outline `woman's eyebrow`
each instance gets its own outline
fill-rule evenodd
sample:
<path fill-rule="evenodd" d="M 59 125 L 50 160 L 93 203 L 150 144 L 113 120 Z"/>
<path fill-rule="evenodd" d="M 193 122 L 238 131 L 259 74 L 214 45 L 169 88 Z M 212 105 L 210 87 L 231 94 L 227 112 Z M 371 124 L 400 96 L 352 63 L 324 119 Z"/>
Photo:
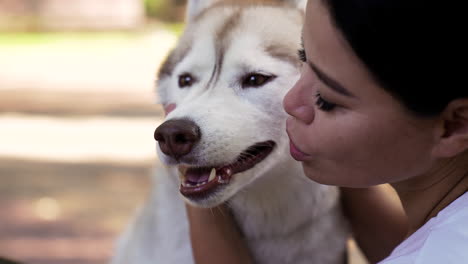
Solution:
<path fill-rule="evenodd" d="M 307 63 L 314 73 L 315 73 L 319 80 L 320 80 L 327 86 L 338 93 L 349 97 L 355 97 L 352 93 L 338 82 L 327 75 L 309 60 L 307 60 Z"/>
<path fill-rule="evenodd" d="M 336 81 L 332 78 L 327 75 L 314 64 L 309 60 L 307 58 L 305 51 L 303 35 L 301 33 L 301 45 L 302 51 L 303 51 L 306 58 L 307 63 L 321 81 L 333 90 L 343 95 L 350 97 L 355 97 L 352 93 L 338 82 Z"/>

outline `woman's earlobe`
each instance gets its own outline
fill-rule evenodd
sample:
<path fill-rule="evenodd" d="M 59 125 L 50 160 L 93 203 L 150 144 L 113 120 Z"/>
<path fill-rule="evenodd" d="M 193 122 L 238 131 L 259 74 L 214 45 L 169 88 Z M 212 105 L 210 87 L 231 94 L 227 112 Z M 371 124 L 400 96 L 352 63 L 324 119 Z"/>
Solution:
<path fill-rule="evenodd" d="M 442 125 L 441 129 L 442 131 L 439 136 L 437 144 L 432 153 L 437 156 L 446 158 L 455 156 L 467 150 L 468 150 L 468 98 L 466 99 L 458 99 L 451 102 L 444 111 L 441 116 Z"/>

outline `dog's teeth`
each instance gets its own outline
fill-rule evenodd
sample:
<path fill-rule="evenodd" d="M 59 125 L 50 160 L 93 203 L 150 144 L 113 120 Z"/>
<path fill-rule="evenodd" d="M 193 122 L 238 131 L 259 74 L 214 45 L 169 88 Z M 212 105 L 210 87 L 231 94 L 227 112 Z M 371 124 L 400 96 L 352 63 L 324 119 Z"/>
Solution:
<path fill-rule="evenodd" d="M 182 186 L 186 187 L 190 187 L 193 185 L 191 183 L 183 181 L 182 184 Z"/>
<path fill-rule="evenodd" d="M 214 167 L 211 171 L 208 181 L 209 182 L 210 182 L 215 179 L 216 175 L 216 170 Z"/>
<path fill-rule="evenodd" d="M 222 184 L 224 184 L 228 182 L 221 177 L 219 177 L 218 182 Z"/>

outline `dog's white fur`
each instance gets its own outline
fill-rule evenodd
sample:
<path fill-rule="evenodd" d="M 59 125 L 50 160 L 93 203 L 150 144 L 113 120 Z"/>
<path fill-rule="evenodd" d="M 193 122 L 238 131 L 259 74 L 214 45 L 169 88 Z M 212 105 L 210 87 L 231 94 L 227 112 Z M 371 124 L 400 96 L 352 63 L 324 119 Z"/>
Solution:
<path fill-rule="evenodd" d="M 189 118 L 200 127 L 202 134 L 201 140 L 190 153 L 177 162 L 159 151 L 160 158 L 168 167 L 157 170 L 153 191 L 149 199 L 121 239 L 113 260 L 113 264 L 168 264 L 193 263 L 186 212 L 178 188 L 180 183 L 176 166 L 178 162 L 194 166 L 212 166 L 231 163 L 248 147 L 258 142 L 273 140 L 277 143 L 274 151 L 264 160 L 250 170 L 234 175 L 230 183 L 220 191 L 203 200 L 193 200 L 183 197 L 185 201 L 196 206 L 211 207 L 227 201 L 257 263 L 279 264 L 290 263 L 309 263 L 326 264 L 344 263 L 347 234 L 347 226 L 340 209 L 338 190 L 334 187 L 319 185 L 304 177 L 302 166 L 288 155 L 288 138 L 285 132 L 285 121 L 287 116 L 281 106 L 283 96 L 299 77 L 300 63 L 296 58 L 303 20 L 303 8 L 269 5 L 251 5 L 221 4 L 214 0 L 195 0 L 189 2 L 187 17 L 188 25 L 176 48 L 169 57 L 159 75 L 158 88 L 161 101 L 164 105 L 175 103 L 178 107 L 168 115 L 166 120 Z M 242 78 L 250 73 L 259 73 L 277 76 L 260 88 L 242 88 Z M 190 87 L 178 88 L 178 76 L 187 72 L 195 76 L 197 81 Z"/>

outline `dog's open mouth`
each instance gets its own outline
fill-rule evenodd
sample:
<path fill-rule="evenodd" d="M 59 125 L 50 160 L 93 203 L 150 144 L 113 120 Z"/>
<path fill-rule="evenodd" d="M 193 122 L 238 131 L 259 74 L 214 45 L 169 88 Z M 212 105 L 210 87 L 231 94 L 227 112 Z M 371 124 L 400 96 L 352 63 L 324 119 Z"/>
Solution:
<path fill-rule="evenodd" d="M 206 196 L 218 187 L 229 183 L 233 175 L 250 169 L 263 160 L 272 152 L 276 144 L 272 141 L 265 141 L 253 145 L 248 148 L 239 155 L 235 162 L 227 165 L 223 165 L 212 167 L 193 167 L 179 166 L 180 183 L 181 181 L 180 191 L 182 195 L 193 198 Z"/>

